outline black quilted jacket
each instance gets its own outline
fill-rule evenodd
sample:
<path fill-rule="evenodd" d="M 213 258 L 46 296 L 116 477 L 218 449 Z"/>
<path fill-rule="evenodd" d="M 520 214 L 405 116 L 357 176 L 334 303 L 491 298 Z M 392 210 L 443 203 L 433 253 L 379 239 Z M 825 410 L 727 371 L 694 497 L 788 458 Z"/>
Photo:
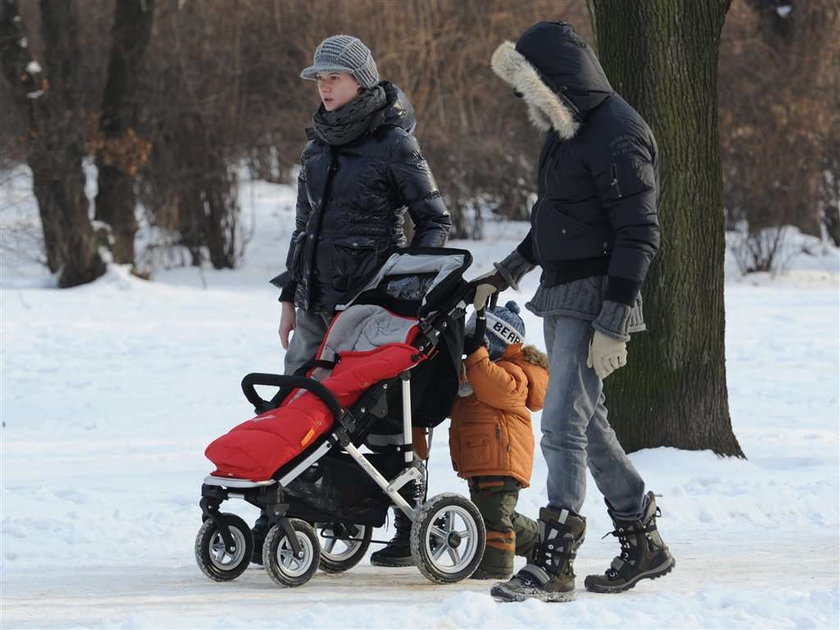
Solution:
<path fill-rule="evenodd" d="M 400 89 L 386 82 L 387 106 L 374 115 L 369 130 L 358 139 L 342 146 L 331 146 L 309 134 L 311 139 L 303 150 L 298 186 L 296 222 L 286 261 L 286 271 L 271 281 L 282 289 L 280 301 L 293 301 L 300 309 L 330 312 L 358 284 L 362 282 L 396 250 L 407 245 L 403 230 L 405 211 L 409 212 L 415 226 L 411 247 L 439 247 L 445 244 L 450 227 L 450 217 L 429 167 L 412 132 L 416 123 L 412 106 Z"/>

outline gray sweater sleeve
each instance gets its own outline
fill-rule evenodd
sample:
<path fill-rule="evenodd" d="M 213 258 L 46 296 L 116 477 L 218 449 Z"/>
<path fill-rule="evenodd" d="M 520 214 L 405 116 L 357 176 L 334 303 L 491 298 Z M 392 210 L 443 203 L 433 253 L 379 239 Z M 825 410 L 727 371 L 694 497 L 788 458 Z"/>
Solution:
<path fill-rule="evenodd" d="M 532 270 L 536 266 L 524 258 L 517 250 L 515 250 L 499 263 L 493 263 L 496 269 L 508 285 L 515 290 L 519 289 L 518 283 L 526 273 Z"/>

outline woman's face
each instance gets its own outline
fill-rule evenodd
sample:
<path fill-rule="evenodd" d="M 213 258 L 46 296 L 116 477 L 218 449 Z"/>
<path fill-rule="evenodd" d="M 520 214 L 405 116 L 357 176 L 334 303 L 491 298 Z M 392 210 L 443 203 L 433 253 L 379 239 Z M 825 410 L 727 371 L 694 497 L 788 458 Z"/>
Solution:
<path fill-rule="evenodd" d="M 336 73 L 338 72 L 318 75 L 317 82 L 319 95 L 326 110 L 331 111 L 335 110 L 347 104 L 353 100 L 358 96 L 359 88 L 359 83 L 350 73 Z"/>

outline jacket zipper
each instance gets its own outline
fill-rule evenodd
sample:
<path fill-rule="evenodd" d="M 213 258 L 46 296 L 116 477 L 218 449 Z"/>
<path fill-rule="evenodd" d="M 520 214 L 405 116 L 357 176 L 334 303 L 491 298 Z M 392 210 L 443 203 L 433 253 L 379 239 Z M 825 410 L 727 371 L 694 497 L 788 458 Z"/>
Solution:
<path fill-rule="evenodd" d="M 329 198 L 336 169 L 336 152 L 333 146 L 329 146 L 330 160 L 322 199 L 317 213 L 313 232 L 309 235 L 312 245 L 309 254 L 309 271 L 307 281 L 309 289 L 307 299 L 307 310 L 312 307 L 313 277 L 316 249 L 316 245 L 319 238 L 322 224 L 322 220 Z"/>
<path fill-rule="evenodd" d="M 553 148 L 547 152 L 544 166 L 541 173 L 543 182 L 543 195 L 539 196 L 538 201 L 532 213 L 533 238 L 534 250 L 538 262 L 543 263 L 542 258 L 540 254 L 536 228 L 538 213 L 541 208 L 545 193 L 547 192 L 548 180 L 548 165 Z"/>
<path fill-rule="evenodd" d="M 623 197 L 622 196 L 617 177 L 617 168 L 614 162 L 611 165 L 611 173 L 612 181 L 610 182 L 610 186 L 615 188 L 616 191 L 619 198 Z"/>

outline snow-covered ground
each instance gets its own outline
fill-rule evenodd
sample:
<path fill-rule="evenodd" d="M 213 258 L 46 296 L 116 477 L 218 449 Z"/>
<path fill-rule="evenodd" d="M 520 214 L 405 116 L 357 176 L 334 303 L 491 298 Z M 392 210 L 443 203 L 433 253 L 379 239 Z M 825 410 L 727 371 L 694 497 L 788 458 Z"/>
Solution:
<path fill-rule="evenodd" d="M 339 577 L 319 573 L 301 589 L 280 589 L 255 565 L 233 583 L 207 581 L 193 560 L 193 540 L 200 524 L 199 495 L 201 480 L 213 468 L 202 453 L 210 441 L 252 414 L 238 387 L 243 373 L 281 371 L 283 354 L 276 333 L 279 312 L 276 290 L 266 282 L 282 264 L 292 221 L 290 189 L 261 183 L 243 185 L 244 215 L 256 228 L 241 269 L 222 272 L 189 268 L 160 271 L 147 283 L 117 266 L 93 285 L 61 291 L 50 288 L 51 277 L 32 261 L 39 230 L 24 178 L 0 179 L 0 291 L 2 336 L 0 394 L 2 421 L 2 628 L 96 627 L 481 628 L 836 628 L 840 625 L 838 409 L 840 339 L 840 254 L 824 247 L 818 257 L 798 256 L 783 277 L 738 279 L 730 273 L 726 288 L 728 378 L 733 425 L 748 460 L 720 459 L 709 453 L 656 448 L 631 455 L 651 488 L 662 495 L 660 528 L 678 561 L 673 574 L 615 597 L 580 592 L 570 604 L 499 604 L 490 599 L 488 582 L 469 580 L 450 586 L 433 586 L 415 568 L 379 569 L 366 562 Z M 603 571 L 616 551 L 614 539 L 599 540 L 611 528 L 593 483 L 585 508 L 590 528 L 576 566 L 578 575 Z M 452 243 L 475 252 L 474 275 L 507 252 L 525 232 L 524 224 L 493 224 L 482 243 Z M 436 433 L 432 449 L 430 492 L 467 490 L 450 469 L 444 423 Z M 521 494 L 520 510 L 533 516 L 544 500 L 545 463 L 537 454 L 533 486 Z M 531 341 L 542 345 L 539 320 L 523 310 Z M 529 275 L 521 292 L 504 295 L 524 302 L 536 288 L 537 274 Z M 236 501 L 226 503 L 250 520 L 255 509 Z"/>

